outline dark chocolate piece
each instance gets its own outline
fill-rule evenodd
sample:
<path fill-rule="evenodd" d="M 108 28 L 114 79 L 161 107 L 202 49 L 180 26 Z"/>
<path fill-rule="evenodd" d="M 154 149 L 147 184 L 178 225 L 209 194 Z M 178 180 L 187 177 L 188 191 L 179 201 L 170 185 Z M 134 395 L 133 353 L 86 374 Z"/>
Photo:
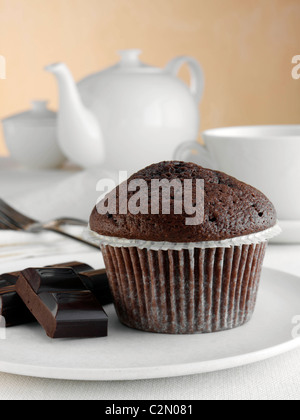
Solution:
<path fill-rule="evenodd" d="M 17 272 L 13 273 L 4 274 L 0 276 L 0 316 L 4 317 L 5 321 L 6 327 L 12 327 L 12 326 L 25 324 L 34 321 L 34 317 L 32 315 L 28 310 L 21 299 L 18 295 L 16 291 L 16 283 L 18 279 L 20 273 Z"/>
<path fill-rule="evenodd" d="M 92 291 L 95 296 L 101 305 L 105 305 L 113 303 L 113 299 L 110 288 L 105 268 L 100 270 L 92 270 L 94 271 L 80 273 L 80 276 L 87 289 Z"/>
<path fill-rule="evenodd" d="M 103 337 L 107 335 L 107 330 L 108 318 L 104 310 L 91 291 L 87 291 L 78 274 L 77 277 L 74 271 L 72 276 L 69 269 L 59 269 L 59 277 L 61 280 L 64 270 L 68 277 L 69 283 L 65 282 L 66 290 L 61 287 L 57 289 L 56 269 L 29 269 L 22 272 L 17 282 L 17 292 L 30 311 L 46 332 L 49 337 L 54 338 L 70 338 Z M 78 289 L 79 281 L 81 284 L 81 290 Z M 36 290 L 33 289 L 32 284 Z"/>
<path fill-rule="evenodd" d="M 0 316 L 5 317 L 6 327 L 10 327 L 29 323 L 35 321 L 35 319 L 32 315 L 16 292 L 16 283 L 21 272 L 15 272 L 0 275 Z M 69 267 L 78 273 L 93 270 L 93 268 L 84 263 L 73 261 L 68 263 L 58 264 L 50 267 L 64 268 Z"/>
<path fill-rule="evenodd" d="M 48 336 L 52 338 L 93 337 L 102 337 L 107 336 L 107 323 L 108 319 L 106 314 L 94 296 L 90 291 L 76 291 L 72 292 L 63 292 L 41 293 L 39 298 L 47 310 L 38 311 L 39 321 L 46 331 Z"/>
<path fill-rule="evenodd" d="M 80 277 L 73 269 L 69 268 L 52 268 L 30 268 L 23 271 L 21 275 L 25 276 L 30 285 L 35 293 L 39 294 L 45 292 L 72 291 L 78 290 L 79 291 L 85 289 L 84 285 Z"/>
<path fill-rule="evenodd" d="M 71 268 L 77 273 L 92 271 L 93 269 L 92 267 L 87 264 L 81 262 L 73 261 L 73 262 L 58 264 L 50 266 L 48 267 L 53 268 Z"/>
<path fill-rule="evenodd" d="M 15 285 L 17 281 L 19 274 L 19 272 L 16 272 L 12 273 L 6 273 L 1 275 L 0 278 L 0 288 L 5 285 Z"/>

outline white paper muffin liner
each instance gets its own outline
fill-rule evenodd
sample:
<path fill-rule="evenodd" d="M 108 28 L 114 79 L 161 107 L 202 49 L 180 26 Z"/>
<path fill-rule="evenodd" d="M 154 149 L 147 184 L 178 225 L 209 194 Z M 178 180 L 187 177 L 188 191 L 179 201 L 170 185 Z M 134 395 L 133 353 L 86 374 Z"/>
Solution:
<path fill-rule="evenodd" d="M 91 241 L 99 246 L 106 245 L 110 245 L 114 247 L 121 248 L 126 247 L 124 248 L 135 247 L 140 249 L 157 250 L 189 250 L 197 248 L 199 249 L 216 248 L 229 248 L 233 246 L 237 246 L 254 244 L 258 244 L 269 240 L 279 235 L 282 231 L 278 223 L 273 227 L 261 232 L 220 241 L 209 241 L 193 243 L 182 243 L 160 242 L 126 239 L 100 235 L 89 228 L 88 229 L 85 236 Z"/>
<path fill-rule="evenodd" d="M 225 241 L 194 244 L 174 244 L 150 242 L 122 240 L 96 236 L 102 251 L 116 310 L 120 321 L 129 327 L 149 332 L 175 334 L 211 333 L 238 327 L 251 320 L 255 308 L 264 258 L 268 240 L 281 232 L 277 226 L 260 233 Z"/>

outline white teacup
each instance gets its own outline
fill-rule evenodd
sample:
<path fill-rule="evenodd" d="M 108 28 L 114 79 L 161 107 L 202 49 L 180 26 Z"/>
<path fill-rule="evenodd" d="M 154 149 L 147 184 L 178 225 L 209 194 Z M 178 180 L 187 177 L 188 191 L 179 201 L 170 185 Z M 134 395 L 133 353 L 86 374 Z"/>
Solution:
<path fill-rule="evenodd" d="M 279 219 L 284 220 L 300 220 L 300 125 L 283 125 L 279 126 L 253 126 L 222 128 L 205 131 L 203 135 L 206 147 L 194 142 L 183 143 L 176 151 L 174 159 L 194 162 L 205 167 L 219 170 L 228 174 L 255 187 L 265 193 L 274 204 L 277 210 Z"/>

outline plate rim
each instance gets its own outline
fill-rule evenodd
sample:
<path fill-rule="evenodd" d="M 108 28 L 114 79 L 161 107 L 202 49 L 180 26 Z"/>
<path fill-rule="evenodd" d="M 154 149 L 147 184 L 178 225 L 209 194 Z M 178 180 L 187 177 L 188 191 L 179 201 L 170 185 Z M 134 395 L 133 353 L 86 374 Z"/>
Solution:
<path fill-rule="evenodd" d="M 210 361 L 206 361 L 176 365 L 176 370 L 173 365 L 166 365 L 154 367 L 119 368 L 113 369 L 96 369 L 64 368 L 46 367 L 5 362 L 0 362 L 0 372 L 5 373 L 36 378 L 47 379 L 82 381 L 89 381 L 91 382 L 102 381 L 106 382 L 111 381 L 123 381 L 142 380 L 159 379 L 175 377 L 181 377 L 200 374 L 217 372 L 249 365 L 273 358 L 296 349 L 300 347 L 300 337 L 277 346 L 264 349 L 257 352 L 248 353 L 243 355 Z"/>

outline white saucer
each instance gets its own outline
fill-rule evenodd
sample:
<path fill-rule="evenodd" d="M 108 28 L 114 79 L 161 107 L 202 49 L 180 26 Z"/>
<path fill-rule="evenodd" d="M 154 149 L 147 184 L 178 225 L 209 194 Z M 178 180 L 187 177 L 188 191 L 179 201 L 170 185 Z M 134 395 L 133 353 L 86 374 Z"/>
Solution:
<path fill-rule="evenodd" d="M 298 221 L 285 221 L 281 220 L 280 219 L 279 224 L 282 230 L 282 233 L 278 236 L 271 240 L 270 243 L 279 244 L 300 244 L 300 220 Z"/>
<path fill-rule="evenodd" d="M 120 325 L 112 305 L 106 307 L 109 317 L 109 336 L 105 338 L 80 340 L 52 340 L 47 337 L 41 327 L 36 324 L 8 329 L 6 339 L 0 340 L 0 371 L 15 374 L 38 377 L 77 380 L 97 380 L 101 381 L 116 380 L 132 380 L 180 376 L 222 370 L 261 361 L 294 349 L 300 345 L 300 337 L 292 340 L 293 318 L 300 314 L 299 298 L 300 294 L 300 279 L 288 274 L 268 269 L 264 269 L 258 304 L 253 320 L 245 326 L 231 331 L 207 335 L 190 335 L 184 336 L 152 334 L 136 331 Z M 6 271 L 8 267 L 0 267 Z M 34 266 L 34 260 L 29 262 Z M 88 263 L 93 263 L 89 258 Z"/>

